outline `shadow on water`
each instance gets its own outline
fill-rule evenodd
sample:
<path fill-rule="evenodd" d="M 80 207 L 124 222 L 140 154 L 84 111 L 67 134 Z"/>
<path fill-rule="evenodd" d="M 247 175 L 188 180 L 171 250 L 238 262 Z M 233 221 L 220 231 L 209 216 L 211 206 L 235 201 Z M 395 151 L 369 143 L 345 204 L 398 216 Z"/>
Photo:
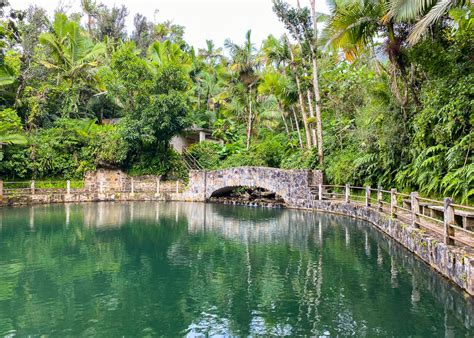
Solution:
<path fill-rule="evenodd" d="M 472 299 L 432 270 L 397 243 L 365 222 L 346 217 L 305 211 L 241 207 L 199 203 L 182 203 L 130 202 L 53 205 L 0 209 L 0 335 L 135 335 L 258 334 L 288 334 L 381 336 L 472 336 L 474 324 L 474 305 Z"/>

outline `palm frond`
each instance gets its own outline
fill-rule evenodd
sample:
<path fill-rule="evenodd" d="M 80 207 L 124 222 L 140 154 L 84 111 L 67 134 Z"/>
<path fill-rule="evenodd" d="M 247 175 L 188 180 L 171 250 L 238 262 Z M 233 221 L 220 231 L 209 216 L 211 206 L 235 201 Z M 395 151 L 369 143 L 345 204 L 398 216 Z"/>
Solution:
<path fill-rule="evenodd" d="M 392 19 L 398 22 L 409 21 L 414 20 L 425 12 L 429 8 L 435 4 L 437 0 L 390 0 L 389 3 L 389 9 L 385 17 L 384 16 L 384 21 L 387 22 Z"/>
<path fill-rule="evenodd" d="M 13 73 L 8 67 L 4 66 L 0 66 L 0 86 L 4 86 L 9 85 L 15 82 L 15 77 Z"/>
<path fill-rule="evenodd" d="M 5 135 L 0 135 L 0 145 L 23 145 L 27 144 L 27 140 L 25 136 L 20 134 L 9 134 Z"/>
<path fill-rule="evenodd" d="M 451 0 L 442 0 L 437 2 L 423 18 L 415 24 L 408 37 L 407 40 L 410 45 L 416 44 L 433 24 L 437 22 L 449 9 L 453 3 Z"/>

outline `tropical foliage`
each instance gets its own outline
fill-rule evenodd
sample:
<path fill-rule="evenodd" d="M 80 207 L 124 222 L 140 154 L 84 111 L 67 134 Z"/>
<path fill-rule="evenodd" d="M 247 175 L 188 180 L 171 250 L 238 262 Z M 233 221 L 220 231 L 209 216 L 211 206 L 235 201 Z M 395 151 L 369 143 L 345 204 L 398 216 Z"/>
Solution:
<path fill-rule="evenodd" d="M 172 137 L 193 126 L 210 129 L 214 137 L 223 140 L 223 145 L 207 142 L 190 147 L 189 153 L 208 169 L 242 165 L 258 165 L 288 168 L 318 168 L 323 170 L 328 183 L 395 187 L 401 190 L 417 190 L 431 196 L 451 195 L 459 201 L 472 203 L 474 198 L 473 73 L 474 37 L 472 5 L 469 1 L 369 0 L 328 0 L 329 14 L 318 13 L 314 0 L 293 6 L 281 0 L 273 0 L 273 10 L 287 32 L 281 38 L 270 35 L 259 46 L 250 32 L 243 33 L 243 44 L 227 40 L 221 48 L 208 39 L 198 51 L 184 41 L 184 27 L 168 21 L 152 22 L 139 13 L 134 17 L 134 32 L 127 33 L 124 21 L 129 12 L 125 6 L 109 8 L 93 0 L 82 0 L 82 13 L 58 13 L 51 19 L 42 8 L 31 7 L 26 11 L 16 11 L 3 2 L 0 6 L 0 175 L 7 178 L 52 177 L 82 177 L 86 171 L 101 167 L 117 167 L 132 173 L 186 177 L 186 170 L 182 157 L 169 147 Z"/>

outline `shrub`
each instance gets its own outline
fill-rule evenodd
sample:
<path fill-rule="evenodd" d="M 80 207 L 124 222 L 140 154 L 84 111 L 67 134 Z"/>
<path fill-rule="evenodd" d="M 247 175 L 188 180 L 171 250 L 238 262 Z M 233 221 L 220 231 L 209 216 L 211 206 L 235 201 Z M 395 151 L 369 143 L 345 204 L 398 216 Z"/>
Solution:
<path fill-rule="evenodd" d="M 249 151 L 244 150 L 233 154 L 227 157 L 221 164 L 220 168 L 225 168 L 245 166 L 265 166 L 265 162 L 254 153 L 255 152 Z"/>
<path fill-rule="evenodd" d="M 143 153 L 131 166 L 127 171 L 131 176 L 148 175 L 161 175 L 165 179 L 175 180 L 176 179 L 186 180 L 188 176 L 188 172 L 181 156 L 169 147 L 153 153 Z"/>
<path fill-rule="evenodd" d="M 286 145 L 288 141 L 287 136 L 283 134 L 274 135 L 270 133 L 268 133 L 264 136 L 263 140 L 255 145 L 255 156 L 260 159 L 261 159 L 264 165 L 271 167 L 279 167 L 282 161 L 285 156 L 287 150 Z"/>
<path fill-rule="evenodd" d="M 91 120 L 60 119 L 55 122 L 51 128 L 41 129 L 30 133 L 30 141 L 28 147 L 13 146 L 6 148 L 5 158 L 0 164 L 0 172 L 7 177 L 25 178 L 29 177 L 40 178 L 46 177 L 69 178 L 82 178 L 87 171 L 94 170 L 99 166 L 114 167 L 120 166 L 125 161 L 127 150 L 126 145 L 120 136 L 120 132 L 116 126 L 103 126 L 97 125 Z"/>
<path fill-rule="evenodd" d="M 312 169 L 316 168 L 317 160 L 317 155 L 315 151 L 309 150 L 303 150 L 299 149 L 290 153 L 282 159 L 280 167 L 284 169 Z"/>
<path fill-rule="evenodd" d="M 220 154 L 222 150 L 222 146 L 213 142 L 208 141 L 204 141 L 196 144 L 191 145 L 188 149 L 189 153 L 195 158 L 204 169 L 216 169 L 219 167 L 221 158 Z"/>

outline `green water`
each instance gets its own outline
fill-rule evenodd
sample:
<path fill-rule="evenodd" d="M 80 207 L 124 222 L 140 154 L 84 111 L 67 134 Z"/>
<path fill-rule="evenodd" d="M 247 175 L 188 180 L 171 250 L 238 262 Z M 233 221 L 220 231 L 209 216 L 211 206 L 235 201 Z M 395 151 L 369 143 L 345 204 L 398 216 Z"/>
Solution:
<path fill-rule="evenodd" d="M 0 209 L 0 335 L 109 336 L 139 336 L 150 335 L 177 336 L 207 334 L 241 335 L 272 334 L 339 336 L 388 336 L 451 337 L 474 336 L 474 306 L 469 297 L 432 271 L 408 252 L 364 222 L 345 217 L 292 210 L 276 210 L 193 203 L 133 202 L 42 206 Z"/>

